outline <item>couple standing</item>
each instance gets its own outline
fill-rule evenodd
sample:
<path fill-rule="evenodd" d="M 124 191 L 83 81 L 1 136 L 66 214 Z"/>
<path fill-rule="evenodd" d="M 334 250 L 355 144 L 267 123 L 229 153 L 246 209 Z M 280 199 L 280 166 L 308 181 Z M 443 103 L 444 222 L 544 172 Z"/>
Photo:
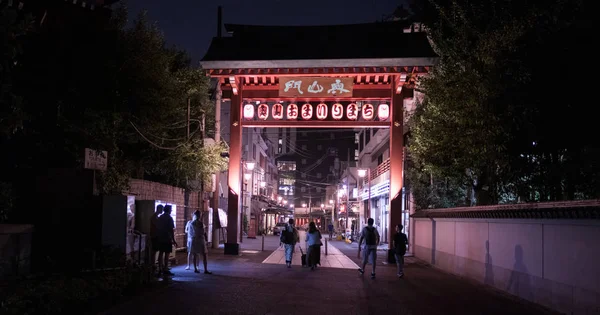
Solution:
<path fill-rule="evenodd" d="M 310 222 L 306 238 L 306 241 L 308 246 L 307 261 L 307 265 L 311 267 L 311 271 L 315 269 L 317 265 L 320 265 L 320 248 L 322 244 L 321 240 L 322 238 L 320 231 L 318 231 L 314 222 Z M 296 244 L 300 242 L 299 234 L 294 225 L 294 219 L 290 219 L 284 230 L 282 231 L 280 240 L 284 245 L 285 250 L 286 266 L 291 269 L 293 255 Z"/>

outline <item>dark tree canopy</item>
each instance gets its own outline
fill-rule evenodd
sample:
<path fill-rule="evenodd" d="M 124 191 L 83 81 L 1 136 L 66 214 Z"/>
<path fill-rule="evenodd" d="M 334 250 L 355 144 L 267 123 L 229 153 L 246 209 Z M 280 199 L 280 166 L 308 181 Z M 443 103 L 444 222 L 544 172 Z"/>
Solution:
<path fill-rule="evenodd" d="M 600 194 L 599 142 L 594 127 L 594 109 L 589 104 L 590 98 L 586 92 L 593 82 L 579 77 L 580 70 L 573 66 L 574 60 L 592 60 L 591 2 L 582 0 L 536 2 L 509 0 L 504 1 L 430 0 L 413 5 L 415 18 L 424 23 L 440 59 L 430 76 L 421 80 L 420 88 L 426 95 L 410 120 L 411 136 L 409 147 L 412 166 L 408 171 L 408 178 L 421 208 L 514 202 L 597 198 Z"/>

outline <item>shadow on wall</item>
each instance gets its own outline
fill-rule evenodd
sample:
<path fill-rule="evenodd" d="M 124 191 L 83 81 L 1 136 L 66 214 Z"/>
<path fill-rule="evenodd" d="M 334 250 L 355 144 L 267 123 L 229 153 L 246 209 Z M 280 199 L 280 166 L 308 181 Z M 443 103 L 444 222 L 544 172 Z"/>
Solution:
<path fill-rule="evenodd" d="M 515 261 L 513 266 L 513 270 L 510 277 L 506 291 L 525 299 L 529 300 L 533 300 L 533 295 L 531 287 L 530 274 L 529 276 L 528 271 L 523 261 L 523 249 L 521 245 L 516 245 L 515 248 L 514 255 Z"/>
<path fill-rule="evenodd" d="M 434 265 L 436 264 L 436 221 L 432 219 L 431 218 L 432 226 L 432 238 L 431 243 L 432 241 L 431 252 L 431 264 Z"/>
<path fill-rule="evenodd" d="M 494 281 L 493 266 L 492 258 L 490 254 L 490 248 L 489 240 L 486 240 L 485 244 L 486 248 L 485 266 L 485 270 L 484 283 L 485 284 L 492 286 L 494 285 Z"/>

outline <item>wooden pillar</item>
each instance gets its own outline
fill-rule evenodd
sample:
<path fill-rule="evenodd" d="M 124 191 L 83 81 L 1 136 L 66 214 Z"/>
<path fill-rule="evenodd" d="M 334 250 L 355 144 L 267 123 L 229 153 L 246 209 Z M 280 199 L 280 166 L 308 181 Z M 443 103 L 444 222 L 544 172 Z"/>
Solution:
<path fill-rule="evenodd" d="M 389 204 L 390 218 L 387 234 L 389 242 L 388 251 L 388 263 L 395 263 L 395 259 L 392 249 L 392 241 L 395 230 L 395 226 L 402 223 L 402 194 L 401 194 L 403 183 L 403 97 L 401 85 L 403 83 L 399 81 L 399 76 L 393 76 L 391 85 L 390 116 L 390 206 Z"/>
<path fill-rule="evenodd" d="M 227 227 L 227 241 L 224 247 L 224 253 L 231 255 L 239 255 L 239 250 L 238 235 L 240 231 L 240 203 L 241 181 L 241 162 L 242 140 L 242 129 L 241 110 L 243 98 L 242 97 L 242 85 L 236 77 L 234 83 L 238 88 L 238 92 L 233 94 L 231 98 L 230 113 L 230 144 L 228 176 L 228 211 L 227 216 L 228 220 Z"/>

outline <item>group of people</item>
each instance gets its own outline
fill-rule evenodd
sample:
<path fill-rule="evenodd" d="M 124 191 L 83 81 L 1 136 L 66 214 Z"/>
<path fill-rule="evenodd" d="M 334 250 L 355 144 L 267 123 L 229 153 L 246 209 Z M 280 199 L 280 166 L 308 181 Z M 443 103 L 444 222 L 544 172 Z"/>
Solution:
<path fill-rule="evenodd" d="M 369 218 L 365 227 L 361 230 L 358 246 L 358 256 L 362 263 L 358 271 L 362 275 L 370 259 L 372 266 L 371 278 L 374 279 L 376 275 L 376 268 L 377 250 L 380 243 L 380 236 L 374 224 L 373 218 Z M 310 222 L 306 236 L 307 250 L 306 264 L 313 270 L 320 264 L 320 255 L 322 243 L 322 237 L 314 222 Z M 290 219 L 286 227 L 282 232 L 280 238 L 280 242 L 284 245 L 285 251 L 286 267 L 291 268 L 293 256 L 295 251 L 296 245 L 300 241 L 299 234 L 294 224 L 294 219 Z M 406 254 L 408 243 L 408 239 L 405 233 L 403 233 L 403 226 L 399 223 L 396 227 L 396 232 L 392 240 L 392 245 L 397 267 L 397 276 L 401 279 L 404 275 L 403 267 L 404 265 L 404 255 Z"/>
<path fill-rule="evenodd" d="M 322 243 L 322 236 L 320 232 L 317 228 L 314 222 L 310 222 L 308 228 L 305 239 L 307 247 L 306 265 L 312 269 L 310 270 L 315 270 L 318 265 L 320 265 L 320 255 Z M 291 268 L 293 256 L 295 250 L 296 244 L 300 242 L 299 234 L 296 228 L 294 219 L 290 219 L 285 229 L 281 233 L 280 240 L 285 249 L 286 267 Z"/>
<path fill-rule="evenodd" d="M 375 280 L 376 272 L 375 274 L 376 268 L 377 250 L 380 242 L 380 236 L 377 229 L 373 226 L 374 221 L 371 217 L 367 221 L 367 226 L 364 227 L 361 232 L 358 247 L 358 255 L 359 259 L 362 259 L 362 264 L 358 271 L 362 275 L 369 260 L 371 260 L 372 268 L 371 278 Z M 398 278 L 403 278 L 404 274 L 403 270 L 404 262 L 404 256 L 406 252 L 408 244 L 408 239 L 405 233 L 402 232 L 403 227 L 400 223 L 396 227 L 396 232 L 392 240 L 392 249 L 393 249 L 397 267 L 397 274 Z"/>
<path fill-rule="evenodd" d="M 158 252 L 158 266 L 157 275 L 172 276 L 173 274 L 169 268 L 169 257 L 173 249 L 173 245 L 177 246 L 174 234 L 175 224 L 171 215 L 172 209 L 172 205 L 158 205 L 155 212 L 151 218 L 150 233 L 151 260 L 154 266 L 155 256 Z M 193 256 L 194 272 L 199 273 L 197 259 L 197 254 L 203 254 L 204 274 L 212 274 L 207 268 L 207 240 L 206 233 L 202 219 L 202 212 L 195 211 L 191 220 L 187 222 L 185 229 L 187 236 L 188 264 L 185 270 L 190 270 L 190 261 Z"/>

